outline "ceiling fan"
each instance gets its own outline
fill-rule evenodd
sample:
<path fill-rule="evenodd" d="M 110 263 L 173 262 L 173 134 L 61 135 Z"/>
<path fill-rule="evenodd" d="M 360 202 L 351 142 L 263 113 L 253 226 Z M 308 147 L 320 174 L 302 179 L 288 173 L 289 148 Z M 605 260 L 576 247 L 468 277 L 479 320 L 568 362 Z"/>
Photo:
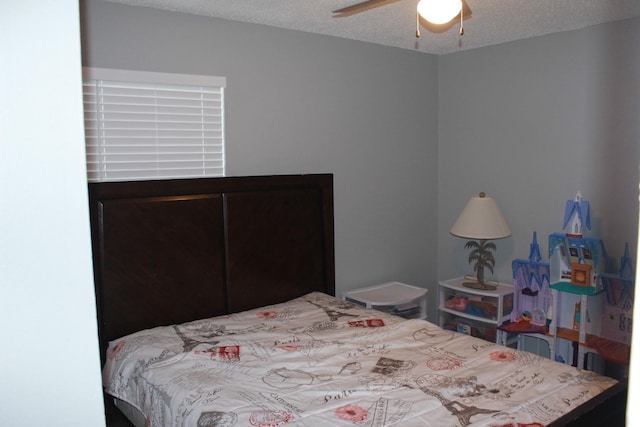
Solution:
<path fill-rule="evenodd" d="M 472 13 L 465 0 L 420 0 L 417 5 L 416 18 L 416 37 L 420 37 L 420 16 L 429 24 L 440 26 L 451 22 L 458 16 L 460 16 L 460 35 L 464 35 L 464 30 L 463 26 L 464 16 L 468 16 Z M 360 13 L 400 1 L 401 0 L 366 0 L 356 4 L 332 11 L 334 18 L 348 17 Z"/>

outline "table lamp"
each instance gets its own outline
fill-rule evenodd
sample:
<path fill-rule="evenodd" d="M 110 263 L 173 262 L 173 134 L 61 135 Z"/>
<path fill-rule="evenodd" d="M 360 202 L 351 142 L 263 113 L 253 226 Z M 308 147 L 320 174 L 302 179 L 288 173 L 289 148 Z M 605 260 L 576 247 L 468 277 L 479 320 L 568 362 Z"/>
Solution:
<path fill-rule="evenodd" d="M 471 249 L 468 259 L 469 263 L 474 263 L 474 270 L 477 276 L 477 281 L 464 282 L 463 285 L 470 288 L 484 290 L 494 290 L 498 287 L 484 282 L 484 267 L 488 268 L 492 274 L 495 263 L 495 259 L 492 252 L 496 250 L 496 244 L 487 240 L 500 239 L 510 236 L 511 232 L 501 212 L 493 198 L 487 196 L 482 192 L 471 198 L 450 230 L 451 235 L 463 238 L 472 239 L 465 244 L 465 249 Z"/>

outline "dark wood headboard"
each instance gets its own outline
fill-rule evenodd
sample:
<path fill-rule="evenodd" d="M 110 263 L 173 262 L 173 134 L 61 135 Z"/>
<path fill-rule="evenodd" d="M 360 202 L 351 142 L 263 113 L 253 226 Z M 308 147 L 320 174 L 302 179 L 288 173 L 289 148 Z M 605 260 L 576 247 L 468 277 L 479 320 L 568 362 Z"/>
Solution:
<path fill-rule="evenodd" d="M 313 291 L 320 291 L 333 295 L 335 291 L 333 208 L 333 178 L 331 174 L 214 178 L 128 182 L 90 183 L 89 190 L 97 309 L 101 354 L 103 358 L 109 341 L 136 331 L 157 326 L 173 324 L 250 309 L 291 299 Z"/>

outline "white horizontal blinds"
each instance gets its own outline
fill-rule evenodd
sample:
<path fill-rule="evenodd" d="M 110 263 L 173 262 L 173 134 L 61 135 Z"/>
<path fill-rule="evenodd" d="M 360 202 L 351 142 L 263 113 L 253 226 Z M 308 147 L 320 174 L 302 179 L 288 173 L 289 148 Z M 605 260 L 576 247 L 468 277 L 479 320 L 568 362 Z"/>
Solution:
<path fill-rule="evenodd" d="M 88 181 L 113 181 L 223 176 L 225 171 L 224 140 L 224 78 L 151 73 L 129 72 L 118 70 L 85 69 L 84 89 L 85 125 L 87 155 Z M 111 75 L 117 78 L 97 78 Z"/>

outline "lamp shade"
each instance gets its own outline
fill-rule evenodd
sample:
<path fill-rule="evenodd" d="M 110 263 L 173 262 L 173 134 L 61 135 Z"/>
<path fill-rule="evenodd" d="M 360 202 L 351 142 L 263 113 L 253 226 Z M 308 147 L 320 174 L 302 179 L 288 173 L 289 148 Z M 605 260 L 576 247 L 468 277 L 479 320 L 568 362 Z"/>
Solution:
<path fill-rule="evenodd" d="M 455 236 L 469 239 L 482 240 L 498 239 L 510 236 L 511 232 L 501 212 L 493 198 L 486 196 L 484 192 L 470 199 L 449 232 Z"/>
<path fill-rule="evenodd" d="M 462 0 L 420 0 L 417 6 L 417 10 L 421 17 L 434 24 L 443 24 L 450 21 L 459 14 L 462 8 Z"/>

